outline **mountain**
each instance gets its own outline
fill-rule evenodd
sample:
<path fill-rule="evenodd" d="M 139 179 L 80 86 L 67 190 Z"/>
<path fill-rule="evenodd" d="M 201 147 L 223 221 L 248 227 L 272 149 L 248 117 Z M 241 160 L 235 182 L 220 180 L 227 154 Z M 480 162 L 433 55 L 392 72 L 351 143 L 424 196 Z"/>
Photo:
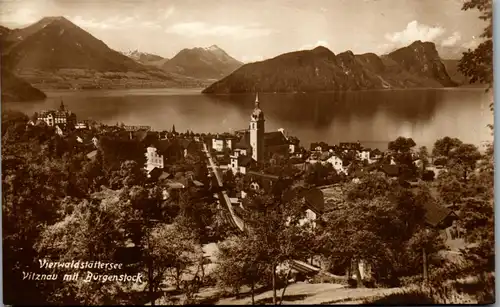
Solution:
<path fill-rule="evenodd" d="M 462 87 L 467 87 L 482 88 L 486 87 L 486 85 L 476 82 L 471 84 L 469 81 L 470 79 L 462 73 L 460 72 L 458 67 L 459 65 L 460 60 L 456 59 L 444 59 L 440 60 L 442 61 L 451 79 Z"/>
<path fill-rule="evenodd" d="M 218 46 L 214 45 L 207 48 L 201 48 L 183 49 L 171 59 L 162 66 L 162 69 L 168 72 L 176 73 L 187 76 L 203 79 L 219 79 L 228 75 L 240 67 L 243 64 L 230 56 Z"/>
<path fill-rule="evenodd" d="M 17 77 L 12 73 L 7 70 L 2 69 L 1 76 L 1 98 L 2 102 L 9 102 L 14 101 L 18 102 L 31 101 L 42 100 L 46 98 L 46 95 L 41 91 L 33 87 L 27 82 Z"/>
<path fill-rule="evenodd" d="M 467 84 L 468 82 L 468 78 L 459 71 L 458 67 L 460 60 L 450 59 L 444 59 L 440 60 L 442 61 L 451 79 L 458 83 L 459 84 Z"/>
<path fill-rule="evenodd" d="M 161 56 L 149 53 L 141 52 L 137 50 L 132 50 L 134 51 L 122 52 L 121 53 L 130 58 L 141 64 L 146 65 L 158 67 L 161 67 L 168 59 L 161 57 Z"/>
<path fill-rule="evenodd" d="M 111 49 L 104 43 L 69 21 L 63 17 L 52 17 L 50 18 L 45 18 L 33 25 L 19 31 L 14 31 L 11 36 L 15 35 L 20 38 L 20 41 L 10 48 L 7 58 L 7 63 L 16 69 L 31 69 L 52 70 L 64 68 L 73 68 L 92 69 L 98 71 L 134 71 L 138 72 L 146 70 L 142 65 L 140 65 L 131 59 Z"/>
<path fill-rule="evenodd" d="M 354 55 L 350 50 L 336 55 L 328 49 L 321 46 L 311 50 L 299 51 L 284 54 L 268 60 L 244 65 L 228 76 L 206 88 L 202 93 L 240 93 L 257 91 L 272 92 L 301 92 L 334 91 L 425 87 L 442 87 L 455 86 L 454 82 L 450 79 L 433 43 L 424 43 L 419 40 L 408 46 L 383 56 L 378 56 L 373 53 Z"/>
<path fill-rule="evenodd" d="M 0 26 L 0 42 L 1 48 L 0 53 L 5 53 L 5 52 L 14 42 L 11 37 L 13 30 L 3 26 Z"/>
<path fill-rule="evenodd" d="M 395 61 L 410 73 L 415 75 L 424 76 L 437 81 L 445 87 L 456 85 L 450 78 L 443 63 L 437 51 L 434 43 L 417 41 L 410 45 L 399 49 L 389 54 L 388 57 Z"/>
<path fill-rule="evenodd" d="M 158 68 L 143 65 L 124 55 L 110 48 L 103 42 L 63 17 L 45 17 L 36 23 L 25 28 L 11 30 L 2 41 L 9 47 L 3 48 L 2 61 L 2 69 L 6 68 L 31 83 L 40 88 L 103 88 L 160 87 L 199 86 L 203 84 L 197 80 L 167 73 Z"/>
<path fill-rule="evenodd" d="M 2 66 L 1 69 L 1 102 L 9 102 L 14 101 L 18 102 L 42 100 L 46 98 L 46 94 L 34 87 L 23 79 L 17 77 L 7 69 Z M 12 34 L 12 30 L 4 26 L 0 26 L 0 44 L 2 47 L 2 52 L 13 43 L 8 41 L 8 37 Z"/>

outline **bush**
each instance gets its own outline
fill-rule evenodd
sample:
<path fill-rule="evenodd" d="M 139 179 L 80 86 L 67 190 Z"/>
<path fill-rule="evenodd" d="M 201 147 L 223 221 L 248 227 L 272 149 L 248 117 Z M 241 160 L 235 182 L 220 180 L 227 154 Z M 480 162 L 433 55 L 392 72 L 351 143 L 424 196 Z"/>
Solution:
<path fill-rule="evenodd" d="M 334 276 L 323 274 L 320 273 L 320 274 L 315 275 L 312 279 L 311 283 L 323 283 L 342 284 L 347 284 L 347 278 L 343 276 Z"/>
<path fill-rule="evenodd" d="M 216 286 L 217 282 L 217 279 L 212 275 L 208 275 L 204 277 L 203 282 L 203 286 L 208 287 L 212 287 Z"/>
<path fill-rule="evenodd" d="M 430 170 L 426 170 L 422 175 L 422 180 L 426 181 L 430 181 L 434 180 L 435 176 L 435 175 L 434 171 Z"/>
<path fill-rule="evenodd" d="M 375 288 L 375 286 L 376 284 L 374 279 L 373 278 L 369 278 L 365 280 L 363 280 L 363 285 L 368 288 Z"/>
<path fill-rule="evenodd" d="M 434 304 L 438 303 L 428 294 L 420 290 L 408 290 L 392 294 L 388 294 L 390 295 L 375 298 L 371 298 L 363 303 L 365 304 L 376 305 L 405 305 L 409 304 L 411 305 L 416 304 L 423 305 Z"/>
<path fill-rule="evenodd" d="M 349 278 L 347 281 L 348 287 L 351 288 L 356 288 L 357 286 L 357 280 L 355 279 Z"/>
<path fill-rule="evenodd" d="M 400 282 L 402 286 L 407 286 L 420 285 L 422 282 L 422 275 L 416 275 L 414 276 L 407 276 L 399 278 Z"/>

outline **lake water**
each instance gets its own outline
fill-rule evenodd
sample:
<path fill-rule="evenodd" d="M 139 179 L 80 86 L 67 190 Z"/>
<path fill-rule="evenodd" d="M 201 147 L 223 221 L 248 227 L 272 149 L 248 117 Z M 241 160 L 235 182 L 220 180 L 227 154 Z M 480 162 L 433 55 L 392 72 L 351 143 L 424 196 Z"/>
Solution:
<path fill-rule="evenodd" d="M 310 142 L 323 141 L 333 144 L 340 142 L 359 141 L 369 147 L 385 149 L 388 142 L 400 136 L 411 137 L 420 145 L 431 147 L 435 140 L 444 136 L 457 137 L 466 142 L 479 145 L 484 141 L 492 140 L 488 124 L 493 123 L 493 113 L 488 109 L 493 96 L 482 89 L 455 88 L 451 89 L 376 91 L 306 94 L 259 94 L 260 104 L 265 114 L 267 132 L 282 128 L 290 135 L 297 136 L 303 145 L 309 146 Z M 17 109 L 30 115 L 37 111 L 58 108 L 61 98 L 69 110 L 77 114 L 79 119 L 93 119 L 107 124 L 124 123 L 128 125 L 148 125 L 157 130 L 169 130 L 174 124 L 177 131 L 191 130 L 195 132 L 221 132 L 247 129 L 255 98 L 254 94 L 215 96 L 200 94 L 200 90 L 172 89 L 152 90 L 60 91 L 47 93 L 48 97 L 45 101 L 25 103 L 3 103 L 2 108 Z"/>

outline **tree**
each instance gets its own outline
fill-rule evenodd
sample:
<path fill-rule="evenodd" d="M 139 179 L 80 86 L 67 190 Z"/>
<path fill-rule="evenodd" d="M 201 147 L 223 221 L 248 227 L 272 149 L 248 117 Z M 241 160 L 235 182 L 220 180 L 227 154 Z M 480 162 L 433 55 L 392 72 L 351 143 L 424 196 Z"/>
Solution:
<path fill-rule="evenodd" d="M 383 174 L 377 173 L 375 174 L 365 175 L 360 179 L 359 183 L 350 183 L 346 184 L 345 188 L 346 192 L 345 194 L 348 201 L 355 201 L 359 199 L 370 199 L 385 196 L 392 190 L 394 183 L 391 183 Z"/>
<path fill-rule="evenodd" d="M 410 152 L 413 147 L 417 145 L 416 144 L 413 140 L 412 138 L 398 137 L 396 140 L 389 142 L 388 149 L 396 153 L 406 153 Z"/>
<path fill-rule="evenodd" d="M 113 172 L 110 178 L 110 187 L 114 189 L 119 189 L 123 187 L 131 187 L 137 185 L 143 185 L 146 179 L 145 171 L 137 162 L 130 160 L 122 162 L 119 170 Z"/>
<path fill-rule="evenodd" d="M 467 181 L 469 173 L 475 170 L 477 163 L 481 156 L 476 146 L 471 144 L 461 144 L 459 147 L 455 148 L 449 152 L 449 165 L 451 169 L 456 170 L 462 172 L 463 176 L 463 182 Z"/>
<path fill-rule="evenodd" d="M 277 295 L 278 283 L 276 270 L 279 265 L 296 258 L 300 259 L 308 256 L 307 246 L 311 235 L 307 227 L 300 226 L 299 221 L 305 217 L 305 211 L 302 203 L 298 195 L 286 200 L 268 195 L 258 194 L 251 194 L 245 200 L 244 206 L 246 209 L 244 213 L 245 226 L 248 230 L 248 234 L 253 246 L 257 261 L 266 265 L 267 270 L 270 274 L 273 291 L 273 303 L 277 304 Z M 281 300 L 283 299 L 284 291 L 283 289 Z"/>
<path fill-rule="evenodd" d="M 234 175 L 231 169 L 228 169 L 227 171 L 223 173 L 223 183 L 225 188 L 228 192 L 230 195 L 235 192 L 236 186 L 235 176 Z"/>
<path fill-rule="evenodd" d="M 182 227 L 193 234 L 197 242 L 207 243 L 213 236 L 217 236 L 217 231 L 221 229 L 214 229 L 214 222 L 218 213 L 216 207 L 216 205 L 212 198 L 202 198 L 203 193 L 197 192 L 195 188 L 189 187 L 180 193 L 178 202 L 179 210 L 179 214 L 175 219 L 179 226 Z"/>
<path fill-rule="evenodd" d="M 233 236 L 224 241 L 219 244 L 218 263 L 216 274 L 219 285 L 223 290 L 230 288 L 237 293 L 243 285 L 247 285 L 251 288 L 252 305 L 255 305 L 255 290 L 258 283 L 265 279 L 266 273 L 266 263 L 259 261 L 258 246 L 254 246 L 257 242 L 247 235 L 241 236 Z"/>
<path fill-rule="evenodd" d="M 446 136 L 446 137 L 437 140 L 434 144 L 433 150 L 432 153 L 434 159 L 441 157 L 445 157 L 448 158 L 451 151 L 456 148 L 457 148 L 464 143 L 463 142 L 457 138 L 451 138 Z"/>
<path fill-rule="evenodd" d="M 114 261 L 117 250 L 125 238 L 120 230 L 128 217 L 126 213 L 126 203 L 120 201 L 117 192 L 106 190 L 101 193 L 93 194 L 94 201 L 85 201 L 76 204 L 68 203 L 64 206 L 69 206 L 65 211 L 71 212 L 60 221 L 47 227 L 41 234 L 40 239 L 36 244 L 37 252 L 37 258 L 47 258 L 54 261 L 69 262 L 73 260 L 88 261 L 95 261 L 99 259 L 106 259 L 109 263 Z M 118 296 L 126 290 L 118 283 L 88 283 L 81 278 L 74 283 L 64 282 L 62 279 L 51 283 L 52 293 L 47 299 L 49 303 L 68 304 L 107 304 L 115 302 Z M 92 273 L 109 274 L 109 272 L 93 268 Z"/>
<path fill-rule="evenodd" d="M 60 206 L 68 186 L 68 177 L 59 160 L 52 160 L 42 154 L 39 146 L 31 142 L 12 143 L 8 142 L 2 142 L 2 190 L 3 228 L 4 263 L 5 273 L 4 278 L 11 280 L 6 285 L 5 301 L 14 304 L 47 302 L 50 297 L 50 289 L 44 289 L 44 285 L 22 281 L 22 272 L 32 271 L 38 265 L 37 261 L 42 255 L 38 254 L 34 247 L 45 226 L 55 223 L 60 217 Z M 23 293 L 19 291 L 22 287 Z"/>
<path fill-rule="evenodd" d="M 465 187 L 463 183 L 457 179 L 453 173 L 449 172 L 443 172 L 438 176 L 437 185 L 438 191 L 441 198 L 445 204 L 449 204 L 454 207 L 461 201 L 464 196 L 465 192 Z"/>
<path fill-rule="evenodd" d="M 329 177 L 332 171 L 335 171 L 331 165 L 330 164 L 326 166 L 325 166 L 320 163 L 315 163 L 308 168 L 305 174 L 305 182 L 310 185 L 315 186 L 320 186 L 326 184 Z"/>
<path fill-rule="evenodd" d="M 1 128 L 2 132 L 2 136 L 4 136 L 7 131 L 18 130 L 22 127 L 24 131 L 25 126 L 29 120 L 28 116 L 21 112 L 16 111 L 12 110 L 4 110 L 2 113 L 2 124 Z"/>
<path fill-rule="evenodd" d="M 478 302 L 484 304 L 493 302 L 495 293 L 494 263 L 495 252 L 494 233 L 494 163 L 492 146 L 490 146 L 478 164 L 477 172 L 473 173 L 467 181 L 457 180 L 461 186 L 460 195 L 453 196 L 456 200 L 460 201 L 461 217 L 457 224 L 463 231 L 468 245 L 462 251 L 465 261 L 459 264 L 449 263 L 433 275 L 433 288 L 447 301 L 449 293 L 441 286 L 446 280 L 463 278 L 476 277 L 477 289 L 476 295 Z M 447 193 L 457 193 L 450 187 Z M 450 179 L 458 174 L 449 173 Z M 442 193 L 441 197 L 445 198 L 447 194 Z"/>
<path fill-rule="evenodd" d="M 399 137 L 394 141 L 389 142 L 388 148 L 392 153 L 393 156 L 396 163 L 400 169 L 400 177 L 403 179 L 412 179 L 416 174 L 417 170 L 415 165 L 412 152 L 412 148 L 416 146 L 416 143 L 411 138 Z"/>
<path fill-rule="evenodd" d="M 422 174 L 423 174 L 429 164 L 429 154 L 428 150 L 426 146 L 422 146 L 419 148 L 418 155 L 418 156 L 421 162 L 422 168 L 421 170 Z"/>
<path fill-rule="evenodd" d="M 180 289 L 182 276 L 186 269 L 197 260 L 202 252 L 200 247 L 196 245 L 194 237 L 180 227 L 174 224 L 160 224 L 151 229 L 149 233 L 143 239 L 142 245 L 144 246 L 146 279 L 147 281 L 152 305 L 155 305 L 155 296 L 160 287 L 164 282 L 168 275 L 173 276 L 176 287 Z"/>
<path fill-rule="evenodd" d="M 488 188 L 478 191 L 479 200 L 467 203 L 464 210 L 471 214 L 466 220 L 464 226 L 467 229 L 469 240 L 474 239 L 479 242 L 477 249 L 470 249 L 465 252 L 473 272 L 480 276 L 483 283 L 484 291 L 479 299 L 479 303 L 490 303 L 494 301 L 494 285 L 495 277 L 488 273 L 494 271 L 494 267 L 489 266 L 494 256 L 494 237 L 493 216 L 492 211 L 494 202 L 493 199 L 493 171 L 494 167 L 493 148 L 492 143 L 488 149 L 480 164 L 478 177 L 478 181 Z M 493 84 L 493 13 L 491 0 L 466 0 L 462 8 L 464 10 L 469 10 L 474 9 L 478 10 L 481 14 L 479 18 L 487 23 L 486 27 L 481 35 L 484 40 L 474 50 L 470 50 L 463 55 L 459 65 L 459 70 L 470 78 L 470 82 L 478 81 L 488 85 L 488 89 L 492 88 Z M 490 106 L 492 111 L 494 102 L 492 102 Z M 478 259 L 481 261 L 473 261 L 469 259 Z M 493 124 L 489 125 L 493 132 Z M 476 230 L 477 225 L 483 226 Z"/>
<path fill-rule="evenodd" d="M 423 204 L 433 200 L 428 188 L 423 186 L 414 192 L 399 186 L 396 181 L 392 183 L 382 176 L 367 176 L 361 178 L 358 184 L 351 183 L 346 185 L 345 202 L 335 210 L 327 213 L 324 218 L 322 238 L 325 256 L 334 261 L 343 258 L 351 259 L 355 266 L 358 285 L 362 286 L 361 274 L 358 270 L 359 262 L 362 261 L 371 266 L 373 277 L 379 282 L 396 285 L 401 277 L 421 274 L 422 260 L 420 252 L 424 247 L 433 258 L 431 262 L 437 261 L 437 252 L 442 245 L 435 232 L 425 232 L 425 225 Z"/>
<path fill-rule="evenodd" d="M 103 165 L 107 173 L 112 173 L 112 171 L 120 169 L 122 163 L 129 160 L 134 161 L 141 167 L 145 166 L 146 159 L 145 154 L 145 149 L 143 145 L 135 140 L 131 140 L 127 138 L 122 138 L 118 135 L 113 134 L 100 137 L 99 141 L 99 145 L 102 151 L 103 161 Z"/>
<path fill-rule="evenodd" d="M 464 2 L 462 9 L 466 11 L 475 9 L 479 11 L 481 14 L 479 18 L 487 23 L 487 25 L 480 37 L 484 40 L 473 50 L 469 50 L 463 54 L 459 64 L 459 70 L 465 75 L 470 78 L 470 83 L 478 82 L 489 85 L 491 88 L 493 83 L 493 28 L 492 21 L 493 17 L 492 2 L 491 0 L 468 0 Z"/>

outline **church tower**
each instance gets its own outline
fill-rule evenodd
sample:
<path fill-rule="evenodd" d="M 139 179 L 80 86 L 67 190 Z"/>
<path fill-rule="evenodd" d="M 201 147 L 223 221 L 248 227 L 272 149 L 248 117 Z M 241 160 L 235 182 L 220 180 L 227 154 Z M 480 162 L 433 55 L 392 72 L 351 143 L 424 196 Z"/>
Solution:
<path fill-rule="evenodd" d="M 265 131 L 264 124 L 265 120 L 264 119 L 264 113 L 260 108 L 258 94 L 256 93 L 255 106 L 254 110 L 251 116 L 250 125 L 250 144 L 252 151 L 252 159 L 258 162 L 262 162 L 264 157 L 264 135 Z"/>

